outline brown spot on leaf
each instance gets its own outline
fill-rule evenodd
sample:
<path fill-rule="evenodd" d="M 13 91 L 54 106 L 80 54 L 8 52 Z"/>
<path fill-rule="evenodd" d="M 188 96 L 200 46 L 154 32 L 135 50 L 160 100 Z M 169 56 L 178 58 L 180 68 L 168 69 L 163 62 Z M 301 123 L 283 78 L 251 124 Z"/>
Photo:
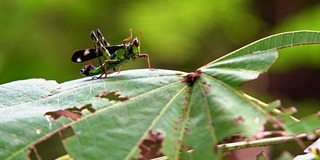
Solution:
<path fill-rule="evenodd" d="M 95 110 L 96 109 L 92 108 L 92 104 L 87 104 L 80 108 L 75 107 L 69 108 L 68 108 L 64 110 L 59 110 L 47 112 L 43 115 L 48 116 L 49 116 L 55 120 L 63 116 L 74 121 L 75 121 L 81 118 L 83 114 L 82 115 L 82 111 L 87 110 L 91 113 L 95 112 Z"/>
<path fill-rule="evenodd" d="M 235 124 L 239 124 L 238 125 L 243 123 L 245 120 L 242 116 L 240 116 L 234 119 Z"/>
<path fill-rule="evenodd" d="M 190 132 L 189 128 L 186 127 L 185 130 L 185 134 L 189 134 Z"/>
<path fill-rule="evenodd" d="M 188 94 L 192 93 L 190 89 L 186 89 L 185 93 Z"/>
<path fill-rule="evenodd" d="M 189 97 L 185 97 L 181 99 L 182 101 L 183 103 L 184 101 L 183 108 L 186 112 L 187 111 L 189 107 L 189 105 L 188 107 Z"/>
<path fill-rule="evenodd" d="M 188 97 L 184 97 L 183 99 L 182 97 L 182 101 L 184 101 L 188 102 L 189 100 L 189 98 Z"/>
<path fill-rule="evenodd" d="M 192 72 L 188 74 L 185 76 L 184 75 L 184 79 L 183 83 L 184 82 L 189 86 L 193 86 L 196 80 L 200 77 L 202 72 L 199 70 L 195 71 L 197 72 Z"/>
<path fill-rule="evenodd" d="M 203 82 L 202 85 L 205 89 L 209 89 L 208 90 L 212 88 L 212 86 L 211 85 L 206 83 L 207 82 Z"/>
<path fill-rule="evenodd" d="M 174 131 L 179 131 L 180 133 L 180 130 L 183 130 L 183 126 L 182 126 L 185 122 L 186 118 L 185 120 L 185 116 L 183 116 L 179 118 L 177 122 L 176 120 L 174 123 Z"/>
<path fill-rule="evenodd" d="M 140 152 L 139 158 L 136 160 L 148 160 L 154 158 L 159 157 L 163 155 L 161 151 L 162 147 L 162 145 L 164 138 L 162 137 L 160 132 L 158 132 L 152 133 L 151 129 L 148 133 L 148 137 L 141 142 L 140 142 L 139 146 Z"/>
<path fill-rule="evenodd" d="M 184 122 L 185 120 L 185 116 L 184 118 L 183 116 L 179 118 L 178 121 L 176 121 L 175 120 L 174 125 L 179 125 L 179 124 Z"/>
<path fill-rule="evenodd" d="M 123 96 L 118 93 L 116 92 L 118 91 L 114 91 L 108 92 L 110 91 L 105 91 L 100 94 L 95 97 L 107 99 L 109 101 L 113 101 L 111 100 L 116 101 L 124 101 L 129 100 L 129 98 L 125 96 Z"/>
<path fill-rule="evenodd" d="M 41 160 L 42 159 L 55 159 L 64 155 L 68 154 L 63 145 L 63 141 L 69 137 L 74 136 L 74 132 L 72 128 L 67 125 L 62 127 L 56 131 L 49 134 L 40 139 L 35 142 L 28 148 L 27 157 L 28 160 L 35 159 Z M 51 146 L 54 146 L 54 150 L 50 149 L 47 148 Z"/>
<path fill-rule="evenodd" d="M 188 104 L 184 104 L 183 107 L 184 110 L 187 111 L 189 107 Z"/>
<path fill-rule="evenodd" d="M 50 92 L 50 93 L 45 96 L 41 96 L 41 98 L 44 98 L 49 97 L 54 95 L 54 94 Z"/>

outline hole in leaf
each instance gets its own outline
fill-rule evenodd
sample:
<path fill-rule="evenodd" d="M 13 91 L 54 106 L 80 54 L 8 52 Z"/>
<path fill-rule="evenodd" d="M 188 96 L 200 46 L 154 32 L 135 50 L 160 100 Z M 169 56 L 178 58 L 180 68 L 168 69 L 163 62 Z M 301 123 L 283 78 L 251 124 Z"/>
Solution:
<path fill-rule="evenodd" d="M 66 110 L 72 111 L 72 112 L 81 114 L 81 112 L 83 112 L 85 110 L 89 111 L 90 113 L 94 113 L 96 111 L 92 106 L 92 104 L 87 104 L 85 105 L 80 108 L 76 107 L 68 108 Z"/>
<path fill-rule="evenodd" d="M 184 79 L 183 83 L 184 82 L 189 86 L 193 86 L 196 80 L 200 77 L 202 72 L 199 70 L 195 71 L 197 72 L 192 72 L 187 74 L 184 78 Z"/>
<path fill-rule="evenodd" d="M 62 116 L 63 116 L 74 121 L 75 121 L 81 118 L 82 114 L 74 113 L 72 111 L 66 110 L 59 110 L 55 111 L 47 112 L 44 114 L 47 116 L 49 116 L 55 120 L 61 117 Z"/>
<path fill-rule="evenodd" d="M 95 111 L 95 110 L 92 106 L 92 104 L 87 104 L 80 108 L 75 107 L 69 108 L 68 108 L 64 110 L 59 110 L 47 112 L 43 115 L 48 116 L 49 116 L 55 120 L 63 116 L 74 121 L 75 121 L 81 118 L 83 114 L 82 115 L 82 111 L 87 110 L 91 113 L 94 113 Z"/>
<path fill-rule="evenodd" d="M 123 96 L 117 93 L 117 91 L 114 91 L 110 92 L 106 91 L 102 93 L 96 96 L 96 97 L 101 98 L 107 99 L 109 101 L 113 101 L 111 100 L 118 101 L 124 101 L 129 100 L 129 98 L 125 96 Z"/>
<path fill-rule="evenodd" d="M 148 138 L 147 138 L 140 142 L 139 146 L 140 152 L 139 158 L 135 160 L 145 160 L 154 158 L 158 157 L 163 156 L 162 152 L 161 151 L 162 147 L 162 143 L 164 139 L 161 135 L 161 133 L 159 132 L 152 133 L 151 129 L 148 133 Z"/>
<path fill-rule="evenodd" d="M 69 126 L 63 126 L 58 130 L 38 140 L 28 148 L 28 150 L 27 159 L 31 160 L 48 159 L 55 159 L 64 155 L 68 154 L 63 145 L 63 140 L 64 140 L 69 137 L 74 136 L 74 132 L 72 128 Z"/>

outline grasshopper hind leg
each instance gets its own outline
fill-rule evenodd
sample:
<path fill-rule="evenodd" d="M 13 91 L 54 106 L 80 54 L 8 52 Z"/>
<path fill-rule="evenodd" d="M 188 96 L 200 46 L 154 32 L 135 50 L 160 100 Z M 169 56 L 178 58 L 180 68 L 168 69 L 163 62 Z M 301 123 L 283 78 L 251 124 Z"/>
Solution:
<path fill-rule="evenodd" d="M 100 64 L 101 67 L 102 65 L 102 64 L 99 54 L 99 52 L 101 52 L 98 47 L 99 45 L 100 47 L 100 43 L 99 40 L 96 35 L 94 31 L 92 31 L 90 35 L 95 49 L 95 52 Z"/>

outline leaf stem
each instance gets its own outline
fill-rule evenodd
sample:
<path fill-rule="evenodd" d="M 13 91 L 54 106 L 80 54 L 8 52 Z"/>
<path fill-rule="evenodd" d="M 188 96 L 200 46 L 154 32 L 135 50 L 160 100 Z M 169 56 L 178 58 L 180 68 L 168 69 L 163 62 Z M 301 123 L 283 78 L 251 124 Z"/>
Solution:
<path fill-rule="evenodd" d="M 225 151 L 230 151 L 242 149 L 257 147 L 268 146 L 277 144 L 281 144 L 289 142 L 298 141 L 302 139 L 303 140 L 310 140 L 307 138 L 307 134 L 300 134 L 302 135 L 294 136 L 285 136 L 269 138 L 266 138 L 258 140 L 239 142 L 223 144 L 218 145 L 218 148 L 222 148 L 224 152 Z"/>
<path fill-rule="evenodd" d="M 297 136 L 284 136 L 278 137 L 266 138 L 258 140 L 248 141 L 243 141 L 239 142 L 222 144 L 218 145 L 218 148 L 223 150 L 225 152 L 236 150 L 251 148 L 258 147 L 268 146 L 273 145 L 286 143 L 296 141 L 299 143 L 299 141 L 304 140 L 312 140 L 308 138 L 307 134 L 301 134 Z M 168 160 L 168 157 L 164 156 L 163 157 L 159 157 L 152 160 Z M 187 152 L 191 152 L 194 150 L 190 150 Z"/>

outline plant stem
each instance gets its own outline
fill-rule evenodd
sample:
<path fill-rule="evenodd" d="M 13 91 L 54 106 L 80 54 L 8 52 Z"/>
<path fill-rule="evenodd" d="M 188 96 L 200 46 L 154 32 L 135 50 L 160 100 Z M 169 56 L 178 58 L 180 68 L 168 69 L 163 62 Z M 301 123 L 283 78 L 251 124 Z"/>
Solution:
<path fill-rule="evenodd" d="M 218 148 L 223 150 L 225 152 L 236 150 L 251 148 L 258 147 L 268 146 L 277 144 L 281 144 L 290 142 L 297 141 L 297 143 L 300 143 L 302 139 L 303 140 L 311 140 L 309 139 L 308 139 L 307 134 L 301 134 L 297 136 L 285 136 L 269 138 L 265 138 L 263 139 L 250 141 L 244 142 L 239 142 L 223 144 L 218 145 Z M 168 157 L 164 156 L 163 157 L 159 157 L 152 160 L 168 160 Z M 190 150 L 187 152 L 191 152 L 194 150 Z"/>
<path fill-rule="evenodd" d="M 257 147 L 267 146 L 271 145 L 287 143 L 287 142 L 300 141 L 301 139 L 305 140 L 309 140 L 307 138 L 307 134 L 300 134 L 302 135 L 294 136 L 285 136 L 279 137 L 267 138 L 245 142 L 239 142 L 223 144 L 218 145 L 218 148 L 222 148 L 224 152 L 225 151 L 230 151 L 242 149 Z"/>

